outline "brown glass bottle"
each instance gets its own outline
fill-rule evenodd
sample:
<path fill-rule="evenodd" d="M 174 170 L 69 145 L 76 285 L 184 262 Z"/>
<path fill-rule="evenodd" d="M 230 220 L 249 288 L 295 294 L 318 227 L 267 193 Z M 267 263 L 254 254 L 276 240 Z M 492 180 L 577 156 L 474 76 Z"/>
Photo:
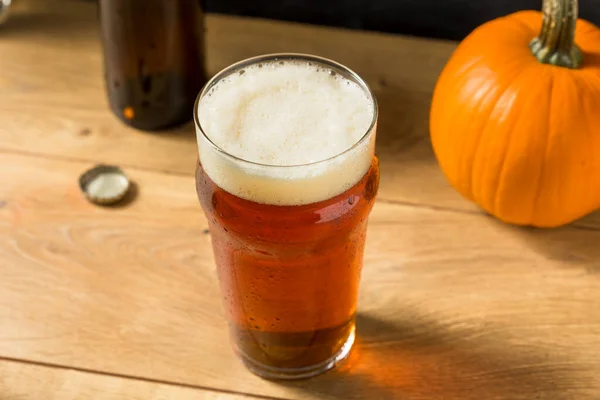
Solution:
<path fill-rule="evenodd" d="M 110 105 L 113 112 L 128 125 L 143 130 L 160 130 L 180 125 L 192 119 L 195 98 L 206 80 L 204 64 L 204 38 L 203 17 L 198 0 L 100 0 L 99 5 L 106 85 Z"/>

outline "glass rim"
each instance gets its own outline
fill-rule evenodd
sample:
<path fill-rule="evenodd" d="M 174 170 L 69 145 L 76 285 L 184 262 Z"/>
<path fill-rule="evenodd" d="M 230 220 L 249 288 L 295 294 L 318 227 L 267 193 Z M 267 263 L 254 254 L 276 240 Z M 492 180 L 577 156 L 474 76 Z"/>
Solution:
<path fill-rule="evenodd" d="M 213 150 L 233 161 L 260 167 L 279 168 L 308 167 L 331 161 L 350 152 L 369 139 L 374 129 L 378 119 L 378 104 L 373 92 L 364 79 L 351 69 L 342 64 L 327 58 L 319 56 L 301 53 L 271 53 L 243 59 L 230 65 L 221 70 L 210 79 L 207 82 L 199 93 L 194 104 L 194 122 L 196 127 Z M 262 163 L 248 160 L 232 154 L 223 149 L 211 140 L 203 128 L 199 116 L 199 105 L 201 100 L 219 81 L 240 69 L 248 66 L 262 62 L 276 61 L 279 60 L 289 60 L 312 61 L 333 68 L 338 72 L 343 72 L 344 77 L 351 79 L 360 86 L 368 96 L 373 110 L 373 117 L 365 133 L 354 143 L 349 147 L 338 153 L 325 159 L 301 164 L 281 165 Z"/>

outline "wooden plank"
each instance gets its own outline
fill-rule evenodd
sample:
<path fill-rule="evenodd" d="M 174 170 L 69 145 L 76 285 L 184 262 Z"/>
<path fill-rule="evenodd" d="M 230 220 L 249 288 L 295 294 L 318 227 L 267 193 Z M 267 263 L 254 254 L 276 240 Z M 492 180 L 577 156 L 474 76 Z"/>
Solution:
<path fill-rule="evenodd" d="M 222 393 L 200 388 L 183 387 L 164 383 L 151 382 L 87 372 L 18 362 L 6 360 L 0 360 L 0 397 L 4 400 L 78 400 L 83 399 L 106 400 L 166 400 L 170 399 L 185 400 L 199 399 L 212 400 L 251 400 L 257 397 L 231 393 Z"/>
<path fill-rule="evenodd" d="M 0 92 L 0 149 L 4 149 L 74 159 L 99 161 L 187 175 L 192 175 L 197 155 L 194 130 L 192 124 L 166 133 L 145 133 L 125 127 L 108 111 L 102 77 L 102 61 L 95 4 L 72 0 L 29 0 L 16 3 L 16 11 L 2 33 L 0 44 Z M 432 206 L 470 212 L 480 212 L 479 208 L 464 199 L 449 186 L 435 160 L 428 137 L 428 115 L 431 94 L 437 77 L 455 46 L 454 42 L 448 42 L 254 19 L 209 15 L 206 20 L 207 34 L 207 64 L 210 75 L 238 60 L 259 54 L 289 51 L 317 54 L 337 60 L 353 68 L 367 80 L 374 90 L 381 106 L 377 149 L 381 158 L 382 182 L 380 197 L 409 204 Z M 600 212 L 577 223 L 585 227 L 600 227 Z"/>
<path fill-rule="evenodd" d="M 194 128 L 190 125 L 165 134 L 146 133 L 127 128 L 108 111 L 102 77 L 102 63 L 95 4 L 72 0 L 31 0 L 14 5 L 17 10 L 3 31 L 0 43 L 0 67 L 3 72 L 0 78 L 0 148 L 77 159 L 99 161 L 192 175 L 197 155 Z M 207 64 L 210 75 L 238 60 L 259 54 L 286 51 L 310 53 L 332 58 L 348 65 L 368 80 L 377 94 L 381 110 L 378 150 L 381 156 L 384 186 L 382 196 L 413 201 L 439 200 L 441 192 L 447 199 L 444 203 L 463 205 L 463 201 L 451 191 L 445 192 L 447 186 L 434 161 L 427 138 L 427 118 L 430 94 L 439 72 L 454 47 L 454 43 L 278 22 L 207 15 Z"/>
<path fill-rule="evenodd" d="M 457 213 L 378 202 L 371 217 L 359 309 L 359 341 L 351 361 L 341 370 L 310 381 L 291 384 L 267 382 L 252 375 L 236 360 L 229 347 L 214 269 L 209 236 L 202 233 L 207 224 L 196 199 L 193 178 L 128 168 L 127 172 L 139 187 L 139 197 L 122 208 L 98 208 L 85 201 L 77 190 L 77 176 L 90 164 L 0 153 L 5 168 L 0 169 L 0 272 L 0 356 L 132 376 L 290 399 L 486 399 L 563 399 L 594 400 L 600 397 L 600 316 L 596 305 L 600 300 L 600 247 L 600 232 L 569 227 L 545 231 L 512 228 L 479 214 Z"/>

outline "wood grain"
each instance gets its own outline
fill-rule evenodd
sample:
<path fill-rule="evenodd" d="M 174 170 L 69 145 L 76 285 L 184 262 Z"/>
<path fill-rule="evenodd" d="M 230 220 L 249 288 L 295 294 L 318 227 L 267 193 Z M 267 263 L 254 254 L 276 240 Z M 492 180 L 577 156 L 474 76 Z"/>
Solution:
<path fill-rule="evenodd" d="M 108 109 L 102 78 L 102 61 L 95 5 L 83 1 L 67 0 L 69 7 L 59 0 L 23 0 L 17 4 L 14 17 L 3 30 L 0 45 L 0 89 L 0 149 L 4 149 L 63 158 L 104 162 L 193 176 L 197 152 L 192 124 L 168 132 L 146 133 L 128 128 L 119 122 Z M 466 212 L 481 212 L 478 207 L 464 199 L 450 187 L 437 164 L 428 137 L 428 117 L 431 94 L 439 73 L 455 47 L 455 42 L 441 41 L 255 19 L 210 15 L 206 17 L 207 67 L 211 75 L 233 62 L 259 54 L 290 51 L 316 54 L 334 59 L 351 67 L 367 80 L 378 98 L 380 110 L 377 150 L 381 158 L 382 180 L 380 198 L 409 204 L 430 206 Z M 600 229 L 600 212 L 575 223 L 580 226 Z"/>
<path fill-rule="evenodd" d="M 382 108 L 377 142 L 383 171 L 380 195 L 370 223 L 359 310 L 359 340 L 351 359 L 342 369 L 310 381 L 288 384 L 263 381 L 249 373 L 232 354 L 228 341 L 205 220 L 195 197 L 193 175 L 197 155 L 192 127 L 153 135 L 125 128 L 108 112 L 103 89 L 95 5 L 75 0 L 19 0 L 16 12 L 0 35 L 0 356 L 103 373 L 290 399 L 302 399 L 595 400 L 600 398 L 600 316 L 596 305 L 600 300 L 600 225 L 598 213 L 561 229 L 541 230 L 510 227 L 488 218 L 449 187 L 436 164 L 428 139 L 427 119 L 430 95 L 437 75 L 454 47 L 452 43 L 213 15 L 207 16 L 208 66 L 212 73 L 234 61 L 256 54 L 279 51 L 309 52 L 333 58 L 357 70 L 373 86 Z M 95 162 L 119 163 L 137 184 L 137 196 L 119 208 L 97 208 L 84 200 L 77 187 L 77 176 Z M 56 379 L 64 394 L 82 397 L 101 385 L 112 398 L 152 398 L 139 383 L 95 383 L 74 373 Z M 25 389 L 38 396 L 33 372 L 0 363 L 0 385 L 11 378 L 12 400 Z M 196 394 L 159 392 L 159 396 L 176 398 Z"/>
<path fill-rule="evenodd" d="M 182 387 L 165 383 L 149 382 L 66 369 L 49 367 L 6 360 L 0 360 L 0 398 L 4 400 L 79 400 L 83 399 L 106 400 L 167 400 L 171 399 L 184 400 L 200 399 L 211 400 L 251 400 L 257 398 L 238 394 L 223 393 L 197 388 Z"/>
<path fill-rule="evenodd" d="M 77 176 L 90 164 L 0 153 L 7 168 L 0 170 L 2 208 L 0 212 L 0 356 L 118 374 L 291 399 L 486 399 L 563 399 L 594 400 L 600 397 L 600 317 L 596 305 L 600 298 L 599 232 L 570 227 L 545 231 L 512 228 L 479 214 L 464 214 L 378 202 L 371 217 L 359 309 L 359 342 L 350 362 L 341 370 L 310 381 L 293 384 L 266 382 L 248 373 L 230 352 L 208 237 L 203 232 L 206 223 L 197 201 L 192 178 L 130 168 L 126 171 L 139 186 L 138 198 L 121 208 L 97 208 L 83 199 L 76 186 Z"/>
<path fill-rule="evenodd" d="M 0 148 L 30 153 L 56 156 L 73 159 L 100 161 L 188 175 L 193 175 L 197 152 L 192 125 L 161 134 L 140 132 L 126 127 L 108 111 L 102 77 L 102 63 L 95 7 L 82 1 L 66 0 L 70 6 L 56 0 L 24 0 L 17 5 L 14 17 L 2 32 L 0 67 L 3 71 L 0 77 L 2 92 L 0 99 Z M 268 21 L 207 15 L 207 64 L 210 75 L 238 60 L 259 54 L 286 51 L 312 53 L 337 60 L 354 69 L 368 80 L 379 99 L 381 111 L 378 150 L 381 155 L 384 184 L 381 195 L 391 199 L 418 201 L 441 197 L 448 198 L 442 203 L 465 206 L 460 198 L 449 190 L 434 161 L 427 138 L 427 118 L 430 94 L 438 74 L 455 45 L 454 43 Z"/>

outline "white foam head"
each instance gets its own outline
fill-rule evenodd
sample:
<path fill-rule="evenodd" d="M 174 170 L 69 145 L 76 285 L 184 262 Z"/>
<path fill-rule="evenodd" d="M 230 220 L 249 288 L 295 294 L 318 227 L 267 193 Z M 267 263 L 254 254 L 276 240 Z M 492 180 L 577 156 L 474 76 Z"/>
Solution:
<path fill-rule="evenodd" d="M 196 125 L 200 161 L 206 173 L 221 188 L 239 197 L 261 203 L 279 205 L 300 205 L 324 200 L 340 194 L 351 187 L 362 178 L 369 168 L 374 154 L 376 105 L 370 91 L 341 66 L 316 58 L 274 57 L 261 59 L 243 66 L 234 66 L 220 74 L 203 92 L 198 102 Z"/>

